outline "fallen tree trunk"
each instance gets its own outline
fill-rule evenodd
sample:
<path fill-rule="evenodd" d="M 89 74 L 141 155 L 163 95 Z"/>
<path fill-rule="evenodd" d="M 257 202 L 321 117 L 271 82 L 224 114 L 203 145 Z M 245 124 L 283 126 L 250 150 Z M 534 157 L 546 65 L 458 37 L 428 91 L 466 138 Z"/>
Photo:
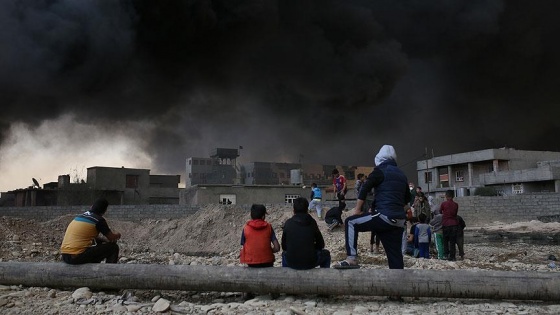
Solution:
<path fill-rule="evenodd" d="M 477 270 L 427 270 L 407 269 L 403 270 L 371 269 L 338 270 L 332 269 L 295 270 L 287 268 L 257 268 L 210 266 L 164 265 L 138 264 L 99 264 L 69 265 L 62 263 L 30 263 L 0 262 L 0 284 L 58 288 L 79 287 L 89 287 L 93 289 L 139 289 L 238 292 L 341 295 L 352 295 L 422 297 L 501 299 L 524 300 L 560 300 L 560 273 L 546 272 L 514 272 Z"/>

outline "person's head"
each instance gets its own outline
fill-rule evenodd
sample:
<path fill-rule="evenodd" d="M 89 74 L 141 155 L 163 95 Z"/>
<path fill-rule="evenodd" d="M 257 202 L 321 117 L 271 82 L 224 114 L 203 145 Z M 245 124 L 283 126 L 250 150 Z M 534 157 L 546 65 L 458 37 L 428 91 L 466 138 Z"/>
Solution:
<path fill-rule="evenodd" d="M 309 203 L 307 199 L 303 197 L 297 197 L 293 202 L 293 207 L 294 213 L 307 213 L 309 205 Z"/>
<path fill-rule="evenodd" d="M 96 200 L 95 201 L 91 207 L 91 212 L 95 213 L 99 215 L 104 215 L 107 210 L 108 206 L 108 201 L 104 198 L 100 198 Z"/>
<path fill-rule="evenodd" d="M 396 163 L 397 157 L 396 152 L 392 145 L 383 145 L 380 150 L 378 154 L 375 157 L 375 165 L 378 166 L 384 162 L 389 161 L 387 160 L 392 160 Z"/>
<path fill-rule="evenodd" d="M 365 175 L 362 173 L 360 173 L 357 175 L 357 179 L 361 181 L 364 179 Z"/>
<path fill-rule="evenodd" d="M 416 189 L 417 193 L 422 193 L 422 188 L 419 186 L 417 186 Z"/>
<path fill-rule="evenodd" d="M 335 178 L 339 177 L 339 173 L 338 168 L 337 170 L 336 168 L 332 170 L 332 176 Z"/>
<path fill-rule="evenodd" d="M 251 208 L 251 219 L 255 220 L 256 219 L 265 219 L 266 212 L 266 208 L 264 205 L 260 204 L 253 204 Z"/>
<path fill-rule="evenodd" d="M 427 216 L 423 213 L 421 213 L 418 217 L 418 221 L 421 223 L 425 223 L 427 218 Z"/>
<path fill-rule="evenodd" d="M 447 190 L 445 193 L 446 200 L 447 199 L 453 199 L 454 197 L 454 191 L 452 190 Z"/>
<path fill-rule="evenodd" d="M 317 184 L 316 183 L 312 183 L 311 186 L 312 188 L 316 188 L 317 186 Z"/>
<path fill-rule="evenodd" d="M 410 182 L 409 185 L 409 189 L 412 190 L 413 190 L 415 186 L 414 183 Z"/>

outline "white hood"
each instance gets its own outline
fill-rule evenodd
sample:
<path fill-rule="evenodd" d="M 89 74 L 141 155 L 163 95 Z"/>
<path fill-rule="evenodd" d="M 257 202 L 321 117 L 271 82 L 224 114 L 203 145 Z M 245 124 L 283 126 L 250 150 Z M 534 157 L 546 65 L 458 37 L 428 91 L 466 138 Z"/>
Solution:
<path fill-rule="evenodd" d="M 375 157 L 375 165 L 377 166 L 384 162 L 385 161 L 391 159 L 395 161 L 396 163 L 397 157 L 397 156 L 393 146 L 389 145 L 383 145 L 379 152 Z"/>

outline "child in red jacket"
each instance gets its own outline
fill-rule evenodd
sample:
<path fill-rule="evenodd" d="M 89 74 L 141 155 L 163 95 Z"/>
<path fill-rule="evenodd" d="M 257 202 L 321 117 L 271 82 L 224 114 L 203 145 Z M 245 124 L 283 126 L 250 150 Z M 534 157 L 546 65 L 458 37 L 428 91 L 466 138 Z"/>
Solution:
<path fill-rule="evenodd" d="M 240 254 L 240 262 L 246 264 L 250 267 L 272 267 L 275 259 L 274 254 L 280 250 L 280 246 L 271 224 L 265 221 L 266 209 L 264 205 L 260 204 L 253 204 L 251 208 L 251 219 L 245 225 L 242 232 L 241 241 L 242 248 Z"/>

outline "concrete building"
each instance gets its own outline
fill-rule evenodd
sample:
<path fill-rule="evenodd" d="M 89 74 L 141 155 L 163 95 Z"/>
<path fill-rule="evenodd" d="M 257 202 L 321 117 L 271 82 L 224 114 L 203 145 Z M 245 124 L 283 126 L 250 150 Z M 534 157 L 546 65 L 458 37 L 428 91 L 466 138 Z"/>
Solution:
<path fill-rule="evenodd" d="M 70 175 L 60 175 L 57 182 L 45 183 L 42 188 L 37 185 L 4 193 L 0 202 L 0 206 L 13 206 L 17 207 L 91 205 L 96 198 L 105 197 L 112 205 L 166 204 L 179 204 L 179 190 L 180 175 L 150 175 L 150 169 L 140 169 L 105 167 L 94 166 L 87 169 L 87 182 L 82 180 L 78 183 L 70 183 Z"/>
<path fill-rule="evenodd" d="M 331 171 L 336 168 L 347 178 L 349 187 L 352 188 L 358 173 L 369 174 L 374 167 L 362 166 L 350 166 L 294 163 L 274 162 L 253 162 L 237 165 L 236 160 L 239 156 L 239 150 L 219 148 L 214 150 L 209 158 L 191 157 L 186 160 L 186 187 L 198 185 L 309 185 L 314 182 L 323 187 L 332 185 Z"/>
<path fill-rule="evenodd" d="M 105 167 L 96 166 L 87 168 L 87 184 L 89 188 L 95 191 L 103 191 L 108 199 L 112 199 L 113 203 L 122 204 L 177 204 L 179 201 L 179 189 L 180 175 L 150 175 L 150 169 L 141 169 Z"/>
<path fill-rule="evenodd" d="M 440 196 L 446 189 L 455 189 L 458 196 L 472 194 L 479 187 L 493 187 L 502 195 L 520 194 L 534 192 L 560 192 L 560 152 L 518 150 L 510 148 L 502 148 L 498 149 L 489 149 L 435 157 L 417 162 L 418 186 L 422 187 L 424 192 L 430 192 Z"/>
<path fill-rule="evenodd" d="M 181 194 L 180 204 L 193 205 L 199 205 L 209 203 L 232 204 L 243 204 L 262 203 L 266 204 L 283 203 L 290 203 L 297 197 L 310 197 L 310 183 L 315 183 L 324 191 L 323 200 L 334 199 L 334 194 L 328 194 L 332 186 L 332 171 L 335 167 L 347 178 L 349 191 L 347 198 L 351 199 L 355 198 L 354 188 L 356 176 L 360 173 L 369 174 L 374 167 L 362 166 L 363 167 L 350 166 L 273 162 L 251 162 L 238 166 L 236 160 L 239 156 L 239 150 L 219 148 L 212 152 L 209 158 L 190 157 L 186 161 L 186 188 Z"/>

